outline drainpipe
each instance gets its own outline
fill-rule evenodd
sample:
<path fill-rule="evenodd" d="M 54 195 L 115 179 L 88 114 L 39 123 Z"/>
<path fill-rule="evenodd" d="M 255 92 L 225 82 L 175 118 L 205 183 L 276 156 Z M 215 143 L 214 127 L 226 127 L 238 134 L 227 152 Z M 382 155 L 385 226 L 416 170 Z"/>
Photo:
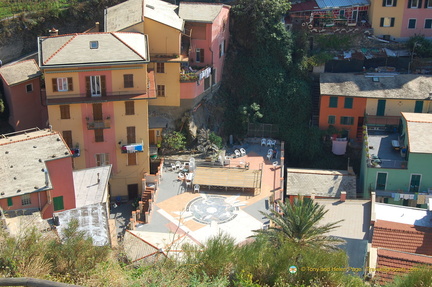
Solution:
<path fill-rule="evenodd" d="M 213 67 L 214 63 L 213 58 L 214 60 L 214 53 L 210 45 L 209 49 L 212 55 L 211 62 L 211 68 L 213 72 Z M 212 81 L 211 86 L 211 91 L 210 93 L 214 92 L 213 91 L 213 84 L 214 84 Z"/>

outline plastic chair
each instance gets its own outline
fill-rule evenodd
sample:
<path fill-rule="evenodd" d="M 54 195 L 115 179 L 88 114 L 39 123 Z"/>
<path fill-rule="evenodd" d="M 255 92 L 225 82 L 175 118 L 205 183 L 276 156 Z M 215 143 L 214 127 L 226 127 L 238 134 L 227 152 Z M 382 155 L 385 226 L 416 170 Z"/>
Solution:
<path fill-rule="evenodd" d="M 267 140 L 264 138 L 262 138 L 261 142 L 261 146 L 266 146 L 266 144 Z"/>
<path fill-rule="evenodd" d="M 181 169 L 182 166 L 180 161 L 176 161 L 175 163 L 176 169 Z"/>
<path fill-rule="evenodd" d="M 269 149 L 267 154 L 273 155 L 273 149 Z"/>
<path fill-rule="evenodd" d="M 276 140 L 273 140 L 272 143 L 273 148 L 276 144 Z"/>
<path fill-rule="evenodd" d="M 271 147 L 272 146 L 272 142 L 274 142 L 270 139 L 268 139 L 267 142 L 267 147 Z"/>
<path fill-rule="evenodd" d="M 194 187 L 194 193 L 199 193 L 200 191 L 200 186 L 197 184 L 195 184 Z"/>
<path fill-rule="evenodd" d="M 241 156 L 245 156 L 246 154 L 246 150 L 244 148 L 240 148 Z"/>
<path fill-rule="evenodd" d="M 176 169 L 176 165 L 173 163 L 171 163 L 171 167 L 172 171 L 175 171 Z"/>
<path fill-rule="evenodd" d="M 183 181 L 185 178 L 185 176 L 181 171 L 178 175 L 178 180 Z"/>
<path fill-rule="evenodd" d="M 272 156 L 273 155 L 269 153 L 268 155 L 267 153 L 267 159 L 270 160 L 271 160 Z"/>
<path fill-rule="evenodd" d="M 236 157 L 240 157 L 241 155 L 241 153 L 237 148 L 234 152 Z"/>

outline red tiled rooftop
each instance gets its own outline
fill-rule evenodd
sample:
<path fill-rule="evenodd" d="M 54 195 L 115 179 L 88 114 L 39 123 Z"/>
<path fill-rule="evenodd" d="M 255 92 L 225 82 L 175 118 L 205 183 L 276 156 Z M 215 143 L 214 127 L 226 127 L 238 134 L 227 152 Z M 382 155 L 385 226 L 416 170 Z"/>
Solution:
<path fill-rule="evenodd" d="M 381 247 L 399 251 L 422 254 L 432 256 L 432 228 L 411 225 L 379 220 L 375 224 L 373 234 L 372 247 Z"/>
<path fill-rule="evenodd" d="M 379 248 L 378 249 L 378 256 L 376 272 L 375 276 L 376 276 L 378 280 L 380 285 L 384 285 L 392 281 L 395 276 L 403 274 L 411 271 L 413 267 L 423 264 L 427 264 L 432 265 L 432 257 L 424 255 L 420 255 Z"/>

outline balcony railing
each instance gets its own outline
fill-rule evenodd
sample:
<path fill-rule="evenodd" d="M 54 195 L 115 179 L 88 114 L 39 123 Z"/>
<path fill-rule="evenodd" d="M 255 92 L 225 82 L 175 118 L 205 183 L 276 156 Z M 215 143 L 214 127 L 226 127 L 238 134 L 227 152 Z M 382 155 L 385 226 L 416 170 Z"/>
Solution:
<path fill-rule="evenodd" d="M 87 127 L 89 130 L 100 129 L 106 129 L 110 128 L 110 119 L 107 119 L 105 120 L 87 121 Z"/>
<path fill-rule="evenodd" d="M 407 169 L 408 162 L 404 160 L 383 159 L 381 159 L 383 158 L 369 158 L 368 161 L 368 166 L 374 168 L 381 168 L 400 169 Z"/>

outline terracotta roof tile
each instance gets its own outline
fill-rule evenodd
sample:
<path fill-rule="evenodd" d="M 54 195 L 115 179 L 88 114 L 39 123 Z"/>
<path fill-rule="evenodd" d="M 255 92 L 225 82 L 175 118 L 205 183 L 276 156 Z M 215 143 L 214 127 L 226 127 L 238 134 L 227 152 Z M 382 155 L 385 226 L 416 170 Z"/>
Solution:
<path fill-rule="evenodd" d="M 428 255 L 432 256 L 432 234 L 432 228 L 411 225 L 379 220 L 375 223 L 372 242 L 372 247 L 379 247 L 391 249 L 399 251 L 422 254 Z"/>
<path fill-rule="evenodd" d="M 380 285 L 384 285 L 392 281 L 394 277 L 408 272 L 414 268 L 419 265 L 424 264 L 432 265 L 432 257 L 424 255 L 420 255 L 385 249 L 383 248 L 378 248 L 378 256 L 376 272 L 375 276 L 378 280 Z"/>

